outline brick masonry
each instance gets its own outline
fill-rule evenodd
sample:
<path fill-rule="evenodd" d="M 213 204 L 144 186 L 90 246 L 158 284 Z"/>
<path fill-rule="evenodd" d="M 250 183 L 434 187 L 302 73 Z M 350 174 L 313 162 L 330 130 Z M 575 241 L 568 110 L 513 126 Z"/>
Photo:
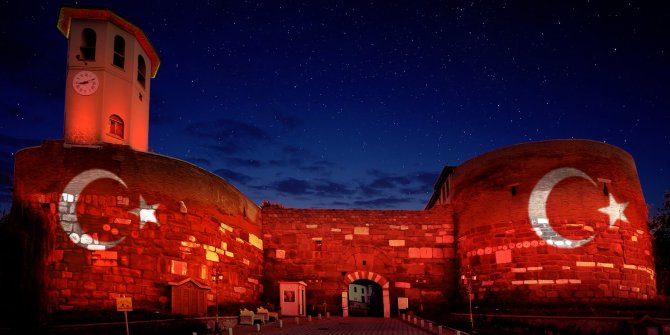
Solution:
<path fill-rule="evenodd" d="M 45 242 L 53 246 L 47 256 L 48 311 L 103 309 L 114 309 L 115 298 L 125 294 L 133 297 L 135 309 L 163 310 L 161 302 L 170 297 L 169 284 L 190 277 L 211 289 L 207 295 L 208 304 L 213 305 L 217 285 L 210 278 L 218 265 L 222 274 L 218 287 L 220 302 L 256 302 L 262 290 L 261 283 L 263 257 L 259 208 L 226 181 L 189 163 L 158 155 L 134 151 L 122 146 L 105 145 L 100 148 L 66 148 L 61 141 L 49 141 L 38 147 L 21 150 L 16 156 L 15 197 L 23 206 L 44 214 L 54 240 Z M 73 195 L 72 201 L 63 201 L 62 189 L 78 174 L 89 169 L 102 169 L 116 174 L 128 187 L 109 179 L 100 179 L 90 183 L 80 195 Z M 92 239 L 103 241 L 124 240 L 109 250 L 89 250 L 75 244 L 68 236 L 72 222 L 79 223 Z M 157 223 L 147 222 L 140 228 L 139 216 L 128 212 L 140 206 L 139 195 L 149 204 L 160 204 L 155 213 Z M 61 226 L 60 222 L 67 222 L 68 227 Z"/>
<path fill-rule="evenodd" d="M 469 269 L 479 276 L 473 284 L 477 299 L 501 299 L 512 298 L 538 302 L 555 300 L 566 301 L 613 301 L 631 299 L 648 299 L 656 296 L 656 288 L 650 236 L 647 230 L 647 211 L 632 156 L 620 149 L 600 142 L 567 140 L 529 143 L 500 149 L 474 158 L 457 167 L 451 177 L 452 203 L 458 227 L 457 243 L 462 275 Z M 563 236 L 576 240 L 592 237 L 591 241 L 578 248 L 559 248 L 549 245 L 535 233 L 530 222 L 528 209 L 531 192 L 540 178 L 548 172 L 561 167 L 571 167 L 581 170 L 592 179 L 594 184 L 582 178 L 568 178 L 556 185 L 548 198 L 546 211 L 552 227 Z M 628 222 L 619 220 L 611 227 L 607 215 L 597 210 L 608 206 L 610 194 L 618 201 L 628 203 L 623 212 Z"/>
<path fill-rule="evenodd" d="M 170 304 L 170 284 L 190 277 L 208 289 L 207 302 L 212 307 L 217 289 L 220 303 L 248 303 L 253 306 L 264 299 L 278 305 L 278 281 L 306 281 L 308 309 L 327 303 L 329 313 L 342 313 L 342 295 L 348 284 L 364 277 L 382 285 L 394 313 L 399 296 L 408 298 L 410 308 L 417 310 L 447 303 L 457 294 L 467 297 L 462 276 L 478 275 L 472 283 L 476 299 L 492 301 L 514 298 L 516 302 L 579 302 L 594 301 L 613 302 L 650 299 L 656 296 L 651 240 L 646 227 L 647 211 L 632 157 L 618 148 L 592 141 L 555 141 L 531 143 L 504 148 L 476 157 L 456 168 L 446 180 L 451 194 L 428 210 L 408 211 L 380 210 L 290 209 L 271 204 L 260 209 L 228 182 L 189 163 L 159 155 L 134 151 L 122 146 L 68 147 L 61 141 L 45 141 L 41 147 L 24 149 L 16 154 L 14 202 L 43 215 L 46 234 L 46 292 L 49 311 L 112 309 L 118 295 L 132 295 L 138 309 L 161 310 Z M 568 178 L 555 185 L 546 200 L 546 216 L 556 233 L 573 240 L 592 238 L 580 248 L 559 248 L 550 244 L 534 231 L 528 210 L 532 191 L 546 172 L 565 167 L 577 168 L 590 178 Z M 91 170 L 104 171 L 119 178 L 88 180 L 80 192 L 62 193 L 74 178 Z M 627 204 L 614 225 L 601 210 L 613 200 Z M 209 278 L 218 268 L 222 279 L 217 283 Z"/>
<path fill-rule="evenodd" d="M 391 309 L 397 308 L 397 297 L 409 297 L 410 305 L 418 309 L 421 305 L 447 301 L 455 292 L 456 282 L 454 228 L 449 207 L 426 211 L 299 209 L 287 209 L 274 206 L 267 206 L 262 209 L 265 250 L 265 274 L 266 286 L 274 287 L 279 280 L 304 280 L 308 285 L 307 306 L 315 305 L 320 307 L 325 300 L 337 313 L 341 306 L 340 297 L 351 280 L 346 278 L 349 274 L 364 274 L 371 273 L 382 276 L 380 283 L 389 282 Z M 278 300 L 277 289 L 267 289 L 270 300 Z"/>

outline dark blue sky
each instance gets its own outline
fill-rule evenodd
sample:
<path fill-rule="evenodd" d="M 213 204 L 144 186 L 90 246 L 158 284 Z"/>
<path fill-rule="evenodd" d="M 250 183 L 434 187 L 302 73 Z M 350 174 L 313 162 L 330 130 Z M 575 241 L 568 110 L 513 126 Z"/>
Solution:
<path fill-rule="evenodd" d="M 225 178 L 257 203 L 267 200 L 294 207 L 373 208 L 423 208 L 432 192 L 433 183 L 444 165 L 458 165 L 465 160 L 500 147 L 529 141 L 566 138 L 586 138 L 616 145 L 633 154 L 651 212 L 662 203 L 662 193 L 670 191 L 670 3 L 666 1 L 644 2 L 598 1 L 527 1 L 521 2 L 463 1 L 306 1 L 302 2 L 260 1 L 89 1 L 78 4 L 109 7 L 143 29 L 163 60 L 151 87 L 150 148 L 155 152 L 190 161 Z M 23 147 L 39 144 L 42 139 L 62 139 L 67 40 L 55 29 L 60 2 L 4 1 L 0 4 L 1 75 L 0 80 L 0 161 L 2 209 L 10 200 L 13 153 Z"/>

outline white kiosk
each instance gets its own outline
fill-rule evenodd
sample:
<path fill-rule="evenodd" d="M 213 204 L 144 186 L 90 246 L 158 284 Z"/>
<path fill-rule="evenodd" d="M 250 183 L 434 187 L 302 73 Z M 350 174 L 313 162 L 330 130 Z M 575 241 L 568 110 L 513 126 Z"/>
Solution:
<path fill-rule="evenodd" d="M 306 310 L 305 301 L 306 283 L 301 281 L 296 282 L 280 281 L 279 284 L 279 297 L 282 316 L 305 316 Z"/>

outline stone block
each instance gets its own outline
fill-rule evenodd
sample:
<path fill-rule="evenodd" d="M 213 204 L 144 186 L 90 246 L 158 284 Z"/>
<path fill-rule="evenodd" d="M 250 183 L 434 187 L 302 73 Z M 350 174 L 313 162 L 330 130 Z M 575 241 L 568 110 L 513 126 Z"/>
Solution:
<path fill-rule="evenodd" d="M 581 267 L 595 267 L 596 265 L 596 263 L 594 262 L 589 262 L 577 261 L 576 264 L 576 266 Z"/>
<path fill-rule="evenodd" d="M 84 289 L 93 291 L 96 290 L 97 286 L 98 285 L 94 282 L 84 282 L 82 286 L 83 286 Z"/>
<path fill-rule="evenodd" d="M 354 227 L 354 235 L 369 235 L 369 227 Z"/>
<path fill-rule="evenodd" d="M 78 265 L 84 265 L 88 263 L 87 257 L 88 256 L 79 250 L 70 250 L 68 251 L 63 253 L 63 262 L 67 264 Z"/>
<path fill-rule="evenodd" d="M 212 261 L 214 262 L 218 262 L 220 261 L 219 256 L 219 254 L 215 252 L 207 250 L 206 253 L 206 260 Z"/>
<path fill-rule="evenodd" d="M 407 250 L 409 254 L 409 258 L 421 258 L 421 249 L 419 248 L 408 248 Z"/>
<path fill-rule="evenodd" d="M 405 246 L 405 240 L 389 240 L 389 246 L 394 247 L 400 247 Z"/>
<path fill-rule="evenodd" d="M 67 301 L 68 304 L 74 306 L 88 306 L 89 304 L 89 300 L 84 298 L 77 298 L 70 297 Z"/>
<path fill-rule="evenodd" d="M 433 258 L 433 248 L 427 247 L 422 247 L 421 249 L 420 247 L 421 258 Z"/>
<path fill-rule="evenodd" d="M 117 252 L 116 251 L 104 250 L 97 250 L 99 251 L 94 251 L 92 254 L 92 259 L 113 260 L 117 260 L 118 256 Z"/>
<path fill-rule="evenodd" d="M 418 263 L 420 264 L 409 264 L 406 266 L 407 272 L 407 274 L 412 275 L 424 275 L 426 271 L 426 268 L 424 264 Z"/>
<path fill-rule="evenodd" d="M 509 250 L 499 250 L 495 252 L 495 254 L 496 264 L 500 264 L 511 263 L 512 259 L 511 250 L 507 249 Z"/>
<path fill-rule="evenodd" d="M 405 282 L 395 282 L 395 287 L 400 288 L 411 288 L 411 283 Z"/>
<path fill-rule="evenodd" d="M 51 286 L 56 289 L 64 289 L 68 288 L 68 281 L 67 279 L 57 278 L 52 278 L 51 281 Z"/>
<path fill-rule="evenodd" d="M 122 283 L 124 282 L 124 278 L 122 276 L 116 275 L 103 275 L 103 281 L 109 283 Z"/>
<path fill-rule="evenodd" d="M 130 261 L 131 265 L 134 269 L 145 270 L 156 271 L 158 266 L 158 262 L 156 257 L 148 255 L 142 254 L 140 255 L 136 254 L 130 256 Z"/>

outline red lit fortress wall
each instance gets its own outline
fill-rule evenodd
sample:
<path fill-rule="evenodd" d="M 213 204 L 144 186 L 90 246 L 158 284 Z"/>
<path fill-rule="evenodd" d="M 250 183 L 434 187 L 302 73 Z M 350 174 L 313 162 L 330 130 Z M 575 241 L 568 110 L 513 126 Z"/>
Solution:
<path fill-rule="evenodd" d="M 100 148 L 65 148 L 62 141 L 48 141 L 40 147 L 24 149 L 17 154 L 15 169 L 15 201 L 32 210 L 43 213 L 54 241 L 44 241 L 51 246 L 48 256 L 47 277 L 49 311 L 111 309 L 115 307 L 115 298 L 121 295 L 132 296 L 135 309 L 171 310 L 169 283 L 191 278 L 202 286 L 207 305 L 213 305 L 215 283 L 209 279 L 218 265 L 224 278 L 219 283 L 219 304 L 256 302 L 262 289 L 260 282 L 263 258 L 259 208 L 235 188 L 222 179 L 189 163 L 159 155 L 134 151 L 124 146 L 105 145 Z"/>
<path fill-rule="evenodd" d="M 455 294 L 457 288 L 452 213 L 450 209 L 445 207 L 427 211 L 309 209 L 286 209 L 268 205 L 262 209 L 265 247 L 265 291 L 272 303 L 279 302 L 277 281 L 303 281 L 307 283 L 307 309 L 310 313 L 314 304 L 321 313 L 324 300 L 328 305 L 328 311 L 334 314 L 342 314 L 341 293 L 347 290 L 348 284 L 358 279 L 377 278 L 380 285 L 388 284 L 391 311 L 397 310 L 397 297 L 408 297 L 410 310 L 418 311 L 421 305 L 434 306 L 445 302 Z"/>
<path fill-rule="evenodd" d="M 594 301 L 611 302 L 653 298 L 656 294 L 655 275 L 649 234 L 647 228 L 647 210 L 632 157 L 621 149 L 598 142 L 582 140 L 558 140 L 517 145 L 493 151 L 470 160 L 458 167 L 451 177 L 452 203 L 456 214 L 458 254 L 461 273 L 466 274 L 470 268 L 477 277 L 473 285 L 477 299 L 501 299 L 512 298 L 516 301 L 542 302 L 547 301 Z M 467 296 L 463 287 L 460 294 Z"/>

